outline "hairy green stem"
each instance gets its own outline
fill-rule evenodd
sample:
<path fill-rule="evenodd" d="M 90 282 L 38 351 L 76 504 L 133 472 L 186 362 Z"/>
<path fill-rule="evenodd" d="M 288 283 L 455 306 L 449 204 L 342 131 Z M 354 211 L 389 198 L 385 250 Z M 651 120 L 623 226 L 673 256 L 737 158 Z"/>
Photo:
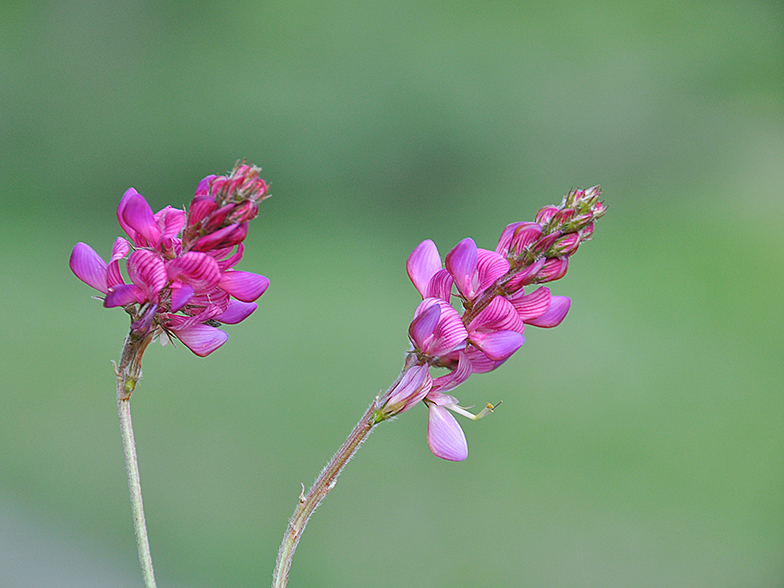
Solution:
<path fill-rule="evenodd" d="M 152 338 L 148 336 L 140 339 L 130 334 L 125 341 L 122 352 L 120 365 L 114 367 L 117 378 L 117 402 L 127 471 L 135 534 L 145 588 L 156 588 L 151 555 L 144 514 L 138 465 L 130 409 L 130 397 L 141 374 L 141 361 L 143 353 Z"/>

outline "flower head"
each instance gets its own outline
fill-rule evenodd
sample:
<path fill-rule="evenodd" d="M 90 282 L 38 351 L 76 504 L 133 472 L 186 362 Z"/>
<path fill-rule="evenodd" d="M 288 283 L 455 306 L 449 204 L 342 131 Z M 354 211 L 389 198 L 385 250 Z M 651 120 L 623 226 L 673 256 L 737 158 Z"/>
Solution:
<path fill-rule="evenodd" d="M 479 249 L 471 238 L 464 239 L 447 254 L 443 266 L 437 247 L 430 239 L 419 243 L 407 260 L 407 273 L 423 300 L 417 308 L 409 328 L 411 347 L 402 378 L 386 393 L 385 398 L 395 398 L 405 411 L 421 399 L 429 409 L 428 443 L 432 452 L 443 459 L 459 461 L 468 457 L 467 443 L 462 430 L 450 411 L 475 420 L 493 412 L 491 405 L 474 415 L 458 405 L 457 398 L 443 393 L 455 388 L 475 373 L 485 373 L 498 368 L 523 345 L 525 325 L 548 328 L 560 325 L 569 310 L 572 301 L 567 296 L 553 296 L 546 286 L 527 293 L 524 286 L 558 280 L 567 273 L 570 258 L 582 243 L 592 237 L 595 220 L 604 215 L 607 210 L 599 200 L 600 189 L 596 186 L 586 190 L 573 190 L 566 195 L 559 206 L 546 206 L 539 210 L 534 222 L 517 222 L 510 224 L 503 230 L 495 251 Z M 426 386 L 424 374 L 430 367 L 448 369 L 448 374 L 431 379 L 428 373 Z M 452 300 L 459 302 L 460 311 L 452 306 Z"/>
<path fill-rule="evenodd" d="M 264 276 L 232 269 L 243 257 L 244 248 L 242 242 L 247 233 L 247 222 L 257 215 L 259 203 L 267 197 L 265 182 L 258 177 L 259 168 L 242 163 L 236 166 L 229 176 L 209 176 L 200 183 L 187 214 L 168 206 L 157 213 L 153 212 L 145 199 L 132 188 L 126 191 L 117 209 L 118 222 L 129 237 L 115 240 L 110 259 L 106 262 L 88 245 L 79 242 L 71 252 L 70 267 L 77 277 L 103 294 L 105 307 L 124 307 L 132 317 L 132 332 L 139 337 L 164 334 L 177 338 L 197 355 L 206 356 L 227 341 L 226 333 L 217 328 L 221 323 L 235 324 L 247 318 L 256 308 L 255 300 L 265 292 L 270 282 Z M 127 256 L 128 283 L 123 279 L 118 262 Z"/>

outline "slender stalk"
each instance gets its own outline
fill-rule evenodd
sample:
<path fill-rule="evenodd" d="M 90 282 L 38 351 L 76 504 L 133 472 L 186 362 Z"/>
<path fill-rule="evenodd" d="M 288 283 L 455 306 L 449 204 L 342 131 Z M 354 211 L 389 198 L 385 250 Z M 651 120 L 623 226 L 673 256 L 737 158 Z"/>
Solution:
<path fill-rule="evenodd" d="M 117 402 L 127 471 L 135 534 L 145 588 L 156 588 L 144 513 L 138 465 L 130 409 L 130 397 L 141 374 L 141 361 L 143 353 L 152 338 L 152 335 L 142 338 L 135 337 L 132 333 L 126 337 L 119 366 L 114 366 L 117 379 Z"/>
<path fill-rule="evenodd" d="M 310 517 L 329 492 L 334 486 L 340 473 L 370 434 L 374 426 L 378 424 L 375 413 L 382 404 L 383 398 L 377 397 L 359 421 L 346 440 L 320 474 L 306 495 L 300 495 L 299 502 L 289 523 L 280 548 L 273 577 L 272 588 L 285 588 L 287 584 L 293 556 L 300 538 Z"/>

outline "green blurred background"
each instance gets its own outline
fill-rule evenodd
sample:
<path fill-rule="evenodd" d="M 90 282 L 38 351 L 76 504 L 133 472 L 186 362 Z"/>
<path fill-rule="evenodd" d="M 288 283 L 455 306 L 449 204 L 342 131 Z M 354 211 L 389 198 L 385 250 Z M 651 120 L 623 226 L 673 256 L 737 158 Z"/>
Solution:
<path fill-rule="evenodd" d="M 5 308 L 0 349 L 0 587 L 141 586 L 114 399 L 112 367 L 129 324 L 122 310 L 105 310 L 67 268 L 69 252 L 77 241 L 87 242 L 106 258 L 119 229 L 114 212 L 124 190 L 133 185 L 155 208 L 186 205 L 203 175 L 228 171 L 238 157 L 260 164 L 274 196 L 252 224 L 241 269 L 265 274 L 272 282 L 256 313 L 243 324 L 227 327 L 229 342 L 205 360 L 180 347 L 150 347 L 133 407 L 147 517 L 159 587 L 239 587 L 268 586 L 279 542 L 303 484 L 309 485 L 377 392 L 395 378 L 407 347 L 406 329 L 419 298 L 405 275 L 405 259 L 419 241 L 432 237 L 443 254 L 466 235 L 490 250 L 507 222 L 527 220 L 570 188 L 601 183 L 609 212 L 552 292 L 573 297 L 571 313 L 557 330 L 529 329 L 525 346 L 498 372 L 473 377 L 456 392 L 464 405 L 505 401 L 492 417 L 464 425 L 472 454 L 458 465 L 432 457 L 425 442 L 426 411 L 420 406 L 374 433 L 311 521 L 293 562 L 293 587 L 779 587 L 784 585 L 784 398 L 781 385 L 784 180 L 784 14 L 778 1 L 592 2 L 272 2 L 4 1 L 0 10 L 0 170 L 2 206 L 0 293 Z"/>

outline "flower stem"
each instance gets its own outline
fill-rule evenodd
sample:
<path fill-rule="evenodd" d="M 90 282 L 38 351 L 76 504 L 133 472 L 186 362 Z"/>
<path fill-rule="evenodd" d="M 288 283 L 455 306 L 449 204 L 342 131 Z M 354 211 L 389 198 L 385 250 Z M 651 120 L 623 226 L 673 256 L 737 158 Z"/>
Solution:
<path fill-rule="evenodd" d="M 272 588 L 285 588 L 287 584 L 293 556 L 300 538 L 310 517 L 336 483 L 338 477 L 344 467 L 367 438 L 378 421 L 375 414 L 380 406 L 381 399 L 377 397 L 359 421 L 346 440 L 320 474 L 306 495 L 300 495 L 299 502 L 289 523 L 280 548 L 273 577 Z"/>
<path fill-rule="evenodd" d="M 156 588 L 143 507 L 139 472 L 130 409 L 130 397 L 141 374 L 141 359 L 144 351 L 151 340 L 152 336 L 139 338 L 130 333 L 125 341 L 119 367 L 115 366 L 115 371 L 117 378 L 117 401 L 129 486 L 136 540 L 145 588 Z"/>

